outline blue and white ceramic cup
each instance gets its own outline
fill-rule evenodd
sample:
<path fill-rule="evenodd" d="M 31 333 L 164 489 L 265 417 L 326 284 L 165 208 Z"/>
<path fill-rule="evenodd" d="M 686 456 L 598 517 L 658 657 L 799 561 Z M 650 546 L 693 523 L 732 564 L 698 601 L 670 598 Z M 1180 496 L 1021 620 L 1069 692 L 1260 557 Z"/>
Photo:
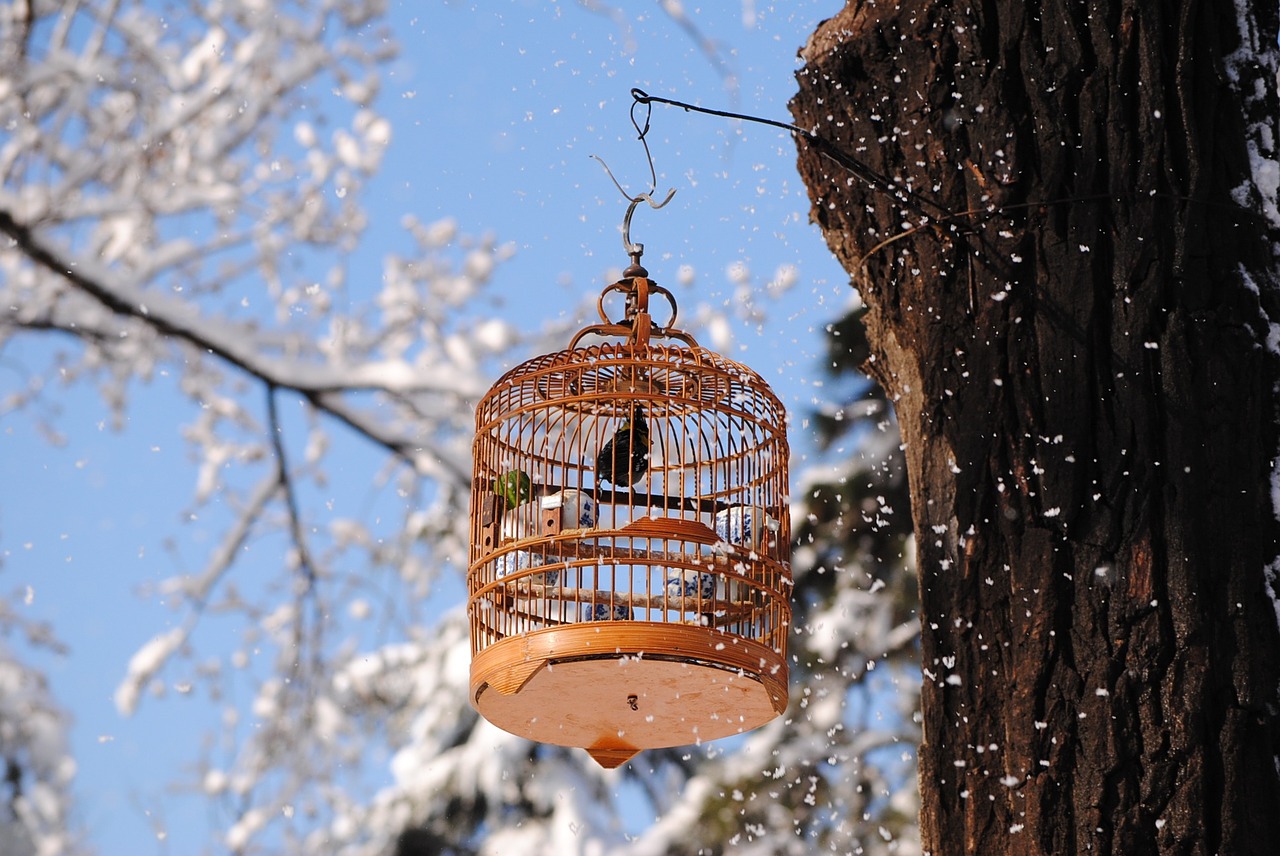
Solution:
<path fill-rule="evenodd" d="M 737 505 L 717 512 L 715 519 L 715 532 L 723 541 L 740 548 L 751 550 L 758 550 L 767 537 L 772 537 L 778 528 L 776 522 L 769 518 L 759 506 L 751 506 Z"/>
<path fill-rule="evenodd" d="M 534 567 L 541 567 L 545 562 L 541 555 L 531 554 L 527 551 L 520 550 L 498 556 L 495 561 L 495 577 L 500 579 L 512 574 Z M 530 582 L 554 585 L 559 581 L 559 570 L 552 570 L 543 574 L 533 575 L 528 578 Z"/>
<path fill-rule="evenodd" d="M 630 620 L 632 616 L 630 607 L 616 605 L 612 607 L 607 603 L 601 602 L 593 604 L 587 604 L 584 608 L 584 620 L 593 621 Z"/>
<path fill-rule="evenodd" d="M 593 500 L 581 491 L 574 489 L 566 489 L 544 497 L 540 501 L 542 510 L 557 508 L 563 508 L 562 528 L 592 528 L 596 521 L 595 506 Z"/>
<path fill-rule="evenodd" d="M 700 597 L 706 600 L 712 599 L 715 592 L 716 579 L 715 574 L 685 569 L 674 569 L 669 569 L 666 581 L 666 590 L 669 597 L 684 598 L 695 598 Z"/>

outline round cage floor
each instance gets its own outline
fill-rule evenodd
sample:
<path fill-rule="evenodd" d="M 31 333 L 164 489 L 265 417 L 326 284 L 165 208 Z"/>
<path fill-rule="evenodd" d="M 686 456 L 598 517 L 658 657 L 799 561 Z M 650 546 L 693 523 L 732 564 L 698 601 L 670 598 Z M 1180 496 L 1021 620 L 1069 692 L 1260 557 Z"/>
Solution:
<path fill-rule="evenodd" d="M 742 733 L 763 725 L 784 710 L 787 702 L 786 666 L 778 654 L 759 644 L 701 627 L 666 626 L 621 621 L 535 631 L 497 641 L 472 660 L 472 704 L 491 723 L 513 734 L 541 742 L 584 748 L 604 767 L 616 767 L 643 749 L 694 744 Z"/>

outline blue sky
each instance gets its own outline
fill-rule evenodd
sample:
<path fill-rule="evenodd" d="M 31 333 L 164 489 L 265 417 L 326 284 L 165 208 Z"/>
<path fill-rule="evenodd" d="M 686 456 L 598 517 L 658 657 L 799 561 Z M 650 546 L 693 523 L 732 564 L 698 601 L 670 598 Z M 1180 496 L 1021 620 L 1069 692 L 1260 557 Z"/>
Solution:
<path fill-rule="evenodd" d="M 384 79 L 377 106 L 392 122 L 393 138 L 383 169 L 365 200 L 373 218 L 359 254 L 376 280 L 384 252 L 408 248 L 400 218 L 456 218 L 464 234 L 490 233 L 515 247 L 515 256 L 499 267 L 492 288 L 495 312 L 530 330 L 599 291 L 626 263 L 618 230 L 626 206 L 593 155 L 601 156 L 632 193 L 647 189 L 648 168 L 628 116 L 633 86 L 664 97 L 786 120 L 798 49 L 818 22 L 840 7 L 834 0 L 823 3 L 689 5 L 688 14 L 719 48 L 739 84 L 735 95 L 685 32 L 654 3 L 618 4 L 630 27 L 574 3 L 391 3 L 392 24 L 403 51 Z M 23 651 L 23 656 L 46 669 L 56 698 L 73 715 L 72 748 L 77 761 L 77 819 L 100 854 L 193 853 L 211 845 L 216 817 L 198 797 L 170 790 L 197 756 L 219 713 L 216 705 L 176 692 L 144 702 L 132 719 L 119 716 L 111 697 L 134 650 L 179 619 L 147 586 L 199 564 L 217 537 L 216 521 L 180 520 L 191 499 L 195 469 L 178 430 L 194 416 L 167 376 L 133 389 L 126 423 L 117 430 L 96 392 L 85 384 L 49 393 L 63 411 L 55 421 L 68 442 L 56 447 L 41 437 L 31 412 L 0 417 L 0 590 L 30 590 L 29 616 L 51 622 L 71 652 L 63 658 Z M 674 186 L 677 197 L 662 211 L 638 210 L 631 235 L 646 245 L 645 263 L 654 279 L 674 291 L 687 318 L 699 301 L 726 307 L 743 301 L 729 268 L 746 264 L 757 297 L 781 266 L 795 266 L 798 281 L 781 300 L 769 304 L 766 324 L 737 323 L 727 353 L 764 374 L 793 413 L 792 444 L 802 453 L 807 446 L 802 415 L 820 393 L 821 329 L 849 304 L 848 281 L 807 219 L 808 201 L 794 168 L 795 146 L 783 131 L 654 106 L 650 138 L 661 193 Z M 366 485 L 352 495 L 335 488 L 334 500 L 349 514 L 377 513 L 367 486 L 376 458 L 353 446 L 341 460 L 336 482 Z M 31 342 L 7 350 L 0 365 L 0 395 L 20 384 L 23 364 L 39 365 L 45 344 Z M 195 643 L 211 653 L 232 647 L 214 618 L 204 623 Z M 251 549 L 236 570 L 251 589 L 255 557 Z M 351 282 L 352 300 L 368 296 L 378 283 Z M 717 347 L 709 331 L 690 328 L 703 344 Z M 744 24 L 744 7 L 755 9 L 753 26 Z"/>

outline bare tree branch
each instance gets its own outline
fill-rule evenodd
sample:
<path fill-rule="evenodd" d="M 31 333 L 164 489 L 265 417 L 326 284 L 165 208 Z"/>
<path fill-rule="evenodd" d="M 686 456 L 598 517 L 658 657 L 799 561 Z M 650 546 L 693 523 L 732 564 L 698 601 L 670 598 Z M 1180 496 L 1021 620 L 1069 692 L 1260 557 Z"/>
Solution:
<path fill-rule="evenodd" d="M 11 238 L 19 250 L 36 264 L 57 275 L 116 314 L 142 321 L 160 333 L 212 354 L 272 387 L 292 389 L 305 397 L 311 404 L 417 467 L 425 463 L 464 484 L 470 476 L 445 453 L 420 436 L 411 439 L 398 435 L 349 406 L 337 393 L 368 391 L 414 392 L 433 391 L 455 396 L 459 402 L 472 400 L 484 392 L 456 374 L 451 384 L 441 372 L 435 378 L 443 383 L 425 383 L 411 366 L 398 360 L 367 364 L 346 371 L 264 356 L 250 347 L 255 338 L 230 322 L 202 315 L 193 307 L 159 294 L 149 294 L 113 279 L 109 270 L 91 261 L 68 262 L 28 227 L 17 222 L 10 212 L 0 209 L 0 231 Z M 422 460 L 423 450 L 433 457 L 429 463 Z"/>
<path fill-rule="evenodd" d="M 289 470 L 276 400 L 276 387 L 268 382 L 266 389 L 266 394 L 268 417 L 268 432 L 277 463 L 278 482 L 283 494 L 289 521 L 289 529 L 297 551 L 298 566 L 307 582 L 307 589 L 313 587 L 316 581 L 316 573 L 301 521 L 300 511 Z"/>

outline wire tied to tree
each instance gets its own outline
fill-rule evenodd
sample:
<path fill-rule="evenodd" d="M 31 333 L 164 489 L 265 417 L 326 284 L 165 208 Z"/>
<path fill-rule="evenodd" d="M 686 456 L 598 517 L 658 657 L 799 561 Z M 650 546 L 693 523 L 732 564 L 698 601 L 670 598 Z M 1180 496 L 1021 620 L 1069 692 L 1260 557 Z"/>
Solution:
<path fill-rule="evenodd" d="M 864 181 L 877 191 L 891 196 L 914 213 L 928 221 L 939 219 L 953 219 L 956 215 L 943 205 L 893 181 L 852 157 L 821 136 L 792 124 L 753 115 L 707 108 L 672 99 L 651 95 L 638 88 L 632 88 L 632 120 L 635 125 L 634 111 L 637 105 L 645 105 L 651 113 L 653 103 L 664 104 L 703 114 L 751 122 L 781 129 L 799 136 L 825 156 Z M 642 143 L 650 125 L 646 114 L 645 127 L 641 134 Z"/>

